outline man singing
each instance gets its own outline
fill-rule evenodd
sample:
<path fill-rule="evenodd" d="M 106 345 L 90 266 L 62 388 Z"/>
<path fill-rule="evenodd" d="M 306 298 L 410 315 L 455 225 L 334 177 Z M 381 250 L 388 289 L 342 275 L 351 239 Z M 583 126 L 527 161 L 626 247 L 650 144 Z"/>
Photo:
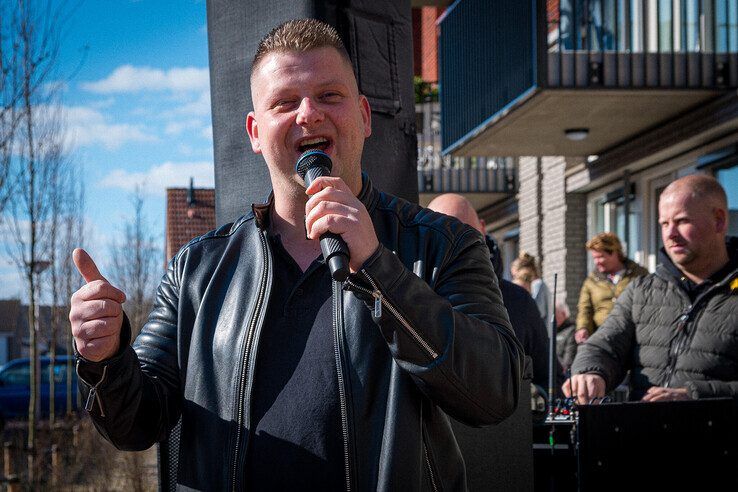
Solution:
<path fill-rule="evenodd" d="M 296 20 L 277 27 L 262 40 L 252 63 L 251 84 L 254 108 L 245 121 L 252 148 L 265 158 L 274 191 L 266 204 L 253 206 L 250 214 L 188 243 L 171 261 L 159 287 L 155 306 L 133 347 L 129 347 L 130 328 L 120 306 L 125 294 L 108 284 L 84 250 L 75 250 L 74 259 L 87 284 L 73 295 L 70 316 L 77 349 L 81 391 L 97 428 L 120 449 L 144 449 L 165 438 L 181 416 L 178 485 L 192 489 L 395 490 L 462 490 L 466 487 L 464 466 L 446 414 L 472 425 L 496 424 L 514 411 L 518 398 L 523 352 L 511 329 L 482 237 L 472 227 L 376 190 L 361 169 L 363 142 L 372 133 L 369 101 L 360 92 L 346 51 L 334 28 L 314 20 Z M 320 253 L 319 237 L 328 231 L 340 235 L 349 248 L 351 273 L 344 283 L 333 281 Z M 318 178 L 307 188 L 294 170 L 297 159 L 311 148 L 325 152 L 332 161 L 332 175 Z"/>

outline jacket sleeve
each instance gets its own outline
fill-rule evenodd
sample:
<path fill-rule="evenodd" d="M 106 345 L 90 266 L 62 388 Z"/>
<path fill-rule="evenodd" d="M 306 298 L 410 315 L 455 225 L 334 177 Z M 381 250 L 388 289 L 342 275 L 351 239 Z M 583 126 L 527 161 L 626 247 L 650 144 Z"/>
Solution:
<path fill-rule="evenodd" d="M 603 325 L 583 344 L 578 347 L 577 354 L 572 365 L 572 374 L 593 373 L 599 374 L 605 379 L 608 392 L 621 382 L 626 372 L 630 367 L 632 350 L 635 340 L 635 325 L 632 318 L 632 300 L 634 283 L 631 283 L 617 300 L 615 306 Z"/>
<path fill-rule="evenodd" d="M 574 331 L 576 328 L 573 329 L 566 338 L 564 343 L 563 358 L 563 363 L 566 367 L 567 370 L 570 369 L 577 352 L 578 346 L 575 340 L 574 335 Z"/>
<path fill-rule="evenodd" d="M 158 288 L 154 308 L 132 348 L 129 344 L 130 338 L 130 326 L 126 317 L 121 335 L 121 349 L 115 357 L 98 363 L 91 362 L 77 355 L 77 370 L 79 377 L 79 389 L 94 424 L 104 437 L 121 450 L 143 450 L 164 439 L 177 422 L 181 411 L 179 392 L 179 375 L 177 359 L 177 310 L 178 288 L 175 281 L 176 277 L 172 261 Z"/>
<path fill-rule="evenodd" d="M 588 279 L 585 279 L 581 289 L 577 309 L 576 330 L 586 329 L 590 335 L 594 332 L 594 311 L 590 288 Z"/>
<path fill-rule="evenodd" d="M 731 397 L 738 400 L 738 381 L 703 380 L 694 380 L 686 383 L 686 387 L 690 395 L 693 399 L 708 398 Z"/>
<path fill-rule="evenodd" d="M 347 287 L 368 304 L 397 364 L 412 376 L 420 389 L 447 413 L 456 419 L 470 425 L 496 424 L 514 412 L 518 402 L 524 359 L 522 347 L 512 331 L 486 247 L 478 233 L 470 228 L 457 238 L 439 271 L 433 287 L 407 269 L 396 255 L 381 245 L 359 272 L 353 275 Z"/>

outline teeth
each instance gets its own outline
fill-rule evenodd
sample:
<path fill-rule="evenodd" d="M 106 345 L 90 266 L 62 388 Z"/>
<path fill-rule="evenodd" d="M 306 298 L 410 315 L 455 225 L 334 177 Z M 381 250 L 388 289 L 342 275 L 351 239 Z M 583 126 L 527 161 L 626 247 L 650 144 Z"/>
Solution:
<path fill-rule="evenodd" d="M 310 139 L 306 139 L 300 143 L 300 147 L 304 147 L 309 145 L 313 145 L 323 143 L 327 143 L 327 139 L 323 138 L 314 138 Z"/>

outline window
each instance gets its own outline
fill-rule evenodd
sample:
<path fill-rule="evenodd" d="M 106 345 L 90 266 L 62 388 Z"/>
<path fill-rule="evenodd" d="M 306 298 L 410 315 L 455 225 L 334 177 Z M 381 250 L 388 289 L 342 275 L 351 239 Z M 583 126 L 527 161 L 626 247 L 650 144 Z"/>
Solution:
<path fill-rule="evenodd" d="M 625 213 L 626 208 L 622 188 L 617 189 L 596 200 L 594 204 L 594 229 L 591 236 L 601 232 L 609 231 L 617 234 L 623 244 L 627 256 L 632 257 L 634 253 L 640 249 L 641 236 L 640 227 L 641 220 L 639 203 L 635 199 L 635 186 L 631 183 L 631 193 L 629 199 L 629 210 L 627 224 Z"/>
<path fill-rule="evenodd" d="M 715 177 L 721 184 L 727 193 L 728 201 L 728 215 L 729 213 L 728 223 L 729 227 L 728 232 L 729 235 L 738 235 L 738 163 L 732 166 L 719 169 L 715 172 Z"/>

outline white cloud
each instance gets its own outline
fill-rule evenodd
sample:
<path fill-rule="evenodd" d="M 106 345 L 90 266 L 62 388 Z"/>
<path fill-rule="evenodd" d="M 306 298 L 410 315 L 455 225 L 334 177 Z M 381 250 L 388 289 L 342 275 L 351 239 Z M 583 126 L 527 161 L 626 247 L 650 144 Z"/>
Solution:
<path fill-rule="evenodd" d="M 144 172 L 130 172 L 124 169 L 116 169 L 112 171 L 100 182 L 101 187 L 118 188 L 130 192 L 134 191 L 137 186 L 141 186 L 144 192 L 154 195 L 163 195 L 167 187 L 189 187 L 189 180 L 192 176 L 197 187 L 214 187 L 214 167 L 212 162 L 208 161 L 182 162 L 168 162 L 155 166 Z"/>
<path fill-rule="evenodd" d="M 186 130 L 200 129 L 202 125 L 201 121 L 197 119 L 192 118 L 187 120 L 181 120 L 169 122 L 166 126 L 164 131 L 168 135 L 172 135 L 174 136 L 179 135 Z"/>
<path fill-rule="evenodd" d="M 22 299 L 25 301 L 25 293 L 26 287 L 22 278 L 16 267 L 10 265 L 3 261 L 0 265 L 0 299 Z"/>
<path fill-rule="evenodd" d="M 206 125 L 208 126 L 202 128 L 201 133 L 202 137 L 212 141 L 213 137 L 213 132 L 212 125 Z"/>
<path fill-rule="evenodd" d="M 118 67 L 106 78 L 96 81 L 82 83 L 82 89 L 98 93 L 123 93 L 147 91 L 203 91 L 209 89 L 209 68 L 187 67 L 179 67 L 165 70 L 149 67 L 138 67 L 131 65 L 123 65 Z"/>
<path fill-rule="evenodd" d="M 91 107 L 81 106 L 71 106 L 64 109 L 67 125 L 67 137 L 69 146 L 77 145 L 84 146 L 99 144 L 109 149 L 115 149 L 128 142 L 148 142 L 157 141 L 156 137 L 152 135 L 150 130 L 139 124 L 135 125 L 125 123 L 121 124 L 109 123 L 101 112 Z"/>
<path fill-rule="evenodd" d="M 110 97 L 92 102 L 88 105 L 95 109 L 105 109 L 109 108 L 114 105 L 116 101 L 114 97 Z"/>
<path fill-rule="evenodd" d="M 201 92 L 199 96 L 196 100 L 186 103 L 174 109 L 170 114 L 204 116 L 209 116 L 211 113 L 211 106 L 210 93 L 209 89 Z"/>

